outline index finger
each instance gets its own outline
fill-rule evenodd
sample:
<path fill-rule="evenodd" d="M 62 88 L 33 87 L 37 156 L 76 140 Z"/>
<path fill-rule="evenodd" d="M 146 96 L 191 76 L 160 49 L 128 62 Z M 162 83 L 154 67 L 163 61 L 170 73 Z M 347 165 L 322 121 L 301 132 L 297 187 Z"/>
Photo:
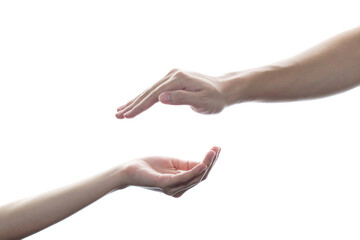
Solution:
<path fill-rule="evenodd" d="M 176 159 L 171 159 L 171 162 L 174 168 L 178 170 L 185 171 L 191 170 L 192 169 L 197 166 L 201 162 L 189 161 L 182 160 Z"/>
<path fill-rule="evenodd" d="M 122 106 L 117 109 L 118 113 L 116 115 L 117 118 L 122 119 L 123 119 L 125 114 L 128 112 L 129 112 L 137 105 L 141 102 L 152 92 L 165 82 L 171 77 L 173 73 L 177 71 L 176 69 L 172 69 L 167 75 L 157 82 L 152 86 L 143 92 L 135 98 L 126 104 Z"/>
<path fill-rule="evenodd" d="M 209 174 L 212 168 L 216 162 L 219 156 L 221 149 L 220 147 L 212 147 L 214 148 L 210 149 L 216 153 L 214 158 L 213 161 L 212 160 L 210 166 L 208 166 L 207 170 L 201 181 L 205 180 Z"/>
<path fill-rule="evenodd" d="M 188 171 L 182 172 L 175 175 L 172 175 L 172 179 L 169 181 L 168 186 L 172 186 L 186 183 L 185 184 L 193 179 L 197 176 L 204 172 L 207 168 L 207 167 L 205 164 L 201 163 L 199 163 L 192 169 Z"/>
<path fill-rule="evenodd" d="M 135 101 L 133 104 L 123 111 L 126 112 L 123 114 L 125 118 L 132 118 L 143 112 L 159 101 L 159 95 L 165 91 L 170 91 L 175 90 L 182 85 L 181 84 L 181 83 L 177 81 L 176 82 L 172 81 L 169 81 L 173 78 L 171 78 L 161 84 L 156 88 L 143 97 L 140 101 Z"/>

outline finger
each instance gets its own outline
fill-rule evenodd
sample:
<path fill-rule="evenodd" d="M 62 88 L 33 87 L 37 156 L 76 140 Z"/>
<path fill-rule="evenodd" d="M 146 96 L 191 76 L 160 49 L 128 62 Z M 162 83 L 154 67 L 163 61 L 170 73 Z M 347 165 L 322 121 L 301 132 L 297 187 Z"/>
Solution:
<path fill-rule="evenodd" d="M 174 192 L 176 193 L 172 195 L 173 197 L 178 198 L 182 196 L 185 192 L 192 188 L 196 185 L 198 184 L 196 184 L 194 185 L 184 189 L 181 189 L 177 191 Z"/>
<path fill-rule="evenodd" d="M 182 184 L 190 181 L 202 173 L 207 169 L 207 167 L 204 163 L 200 163 L 197 165 L 192 169 L 191 170 L 173 175 L 171 179 L 168 184 L 169 186 Z"/>
<path fill-rule="evenodd" d="M 134 102 L 137 98 L 136 96 L 136 98 L 130 101 L 126 104 L 121 106 L 118 108 L 117 109 L 118 112 L 124 109 Z"/>
<path fill-rule="evenodd" d="M 172 189 L 173 193 L 174 192 L 173 196 L 176 197 L 177 195 L 181 195 L 180 196 L 188 190 L 199 184 L 202 180 L 203 176 L 206 174 L 205 171 L 198 176 L 193 179 L 185 184 Z"/>
<path fill-rule="evenodd" d="M 219 156 L 219 154 L 221 150 L 221 148 L 217 147 L 213 147 L 212 150 L 216 152 L 216 156 L 215 157 L 208 168 L 205 175 L 204 176 L 202 180 L 202 181 L 206 179 L 208 176 L 212 168 L 215 164 Z"/>
<path fill-rule="evenodd" d="M 123 115 L 126 118 L 132 118 L 138 115 L 148 109 L 156 103 L 158 102 L 157 98 L 154 96 L 155 94 L 156 93 L 152 92 L 146 96 L 143 100 L 136 105 L 124 112 Z"/>
<path fill-rule="evenodd" d="M 202 181 L 206 179 L 208 176 L 212 168 L 215 164 L 218 158 L 221 151 L 221 148 L 219 147 L 214 147 L 213 146 L 212 151 L 216 151 L 216 154 L 214 159 L 211 164 L 208 168 L 205 175 L 204 176 L 202 180 Z"/>
<path fill-rule="evenodd" d="M 175 82 L 167 81 L 162 84 L 148 94 L 135 106 L 130 110 L 125 113 L 124 112 L 124 117 L 128 118 L 132 118 L 146 110 L 159 101 L 159 96 L 162 92 L 175 90 L 181 83 L 177 82 Z M 132 106 L 133 104 L 135 105 L 137 103 L 133 103 Z"/>
<path fill-rule="evenodd" d="M 201 181 L 205 180 L 210 170 L 216 161 L 218 157 L 221 150 L 221 148 L 219 147 L 213 147 L 207 154 L 202 162 L 209 167 L 201 174 L 188 183 L 182 186 L 176 188 L 172 190 L 175 192 L 172 196 L 177 198 L 182 196 L 186 191 L 200 183 Z"/>
<path fill-rule="evenodd" d="M 173 196 L 173 197 L 178 198 L 182 196 L 187 190 L 183 191 L 182 191 L 174 195 Z"/>
<path fill-rule="evenodd" d="M 133 107 L 141 101 L 144 97 L 152 88 L 151 86 L 151 88 L 143 92 L 130 102 L 130 104 L 129 104 L 116 114 L 118 118 L 124 118 L 124 114 L 128 112 L 129 111 L 131 111 Z"/>
<path fill-rule="evenodd" d="M 145 94 L 147 94 L 145 93 L 157 84 L 157 83 L 149 89 L 143 92 L 136 97 L 126 104 L 118 108 L 118 112 L 123 113 L 130 107 L 128 106 L 131 106 L 140 100 L 141 97 Z"/>
<path fill-rule="evenodd" d="M 143 93 L 142 93 L 135 98 L 126 104 L 122 106 L 117 109 L 118 112 L 116 113 L 116 117 L 120 119 L 123 119 L 124 117 L 124 113 L 126 113 L 127 109 L 133 104 L 134 104 L 135 101 L 140 98 L 142 94 L 145 94 Z"/>
<path fill-rule="evenodd" d="M 198 176 L 189 182 L 184 185 L 176 187 L 177 188 L 175 188 L 171 190 L 175 193 L 171 195 L 175 197 L 179 197 L 181 196 L 188 190 L 194 187 L 199 184 L 202 180 L 204 176 L 206 173 L 206 171 L 205 171 Z"/>
<path fill-rule="evenodd" d="M 203 161 L 203 163 L 207 165 L 208 167 L 208 169 L 211 165 L 216 156 L 216 150 L 210 149 L 212 150 L 209 150 L 205 157 Z"/>
<path fill-rule="evenodd" d="M 126 108 L 136 100 L 137 99 L 134 99 L 132 100 L 126 104 L 118 108 L 117 107 L 117 112 L 115 116 L 115 117 L 119 119 L 123 119 L 124 117 L 122 113 L 122 109 L 123 110 Z"/>
<path fill-rule="evenodd" d="M 198 92 L 193 92 L 182 90 L 178 90 L 176 91 L 164 92 L 159 95 L 159 101 L 165 104 L 176 105 L 188 105 L 196 107 L 199 107 L 201 104 L 201 100 Z"/>
<path fill-rule="evenodd" d="M 196 175 L 194 179 L 189 179 L 192 181 L 196 180 L 198 178 L 200 179 L 196 182 L 200 182 L 207 172 L 208 170 L 211 166 L 216 157 L 216 153 L 215 151 L 219 150 L 215 147 L 214 147 L 207 153 L 202 163 L 202 164 L 206 165 L 206 170 L 201 174 L 197 176 Z M 191 169 L 195 167 L 200 164 L 198 162 L 194 162 L 177 160 L 178 161 L 173 163 L 176 164 L 182 164 L 182 166 L 178 166 L 183 168 L 181 169 L 185 169 L 187 168 Z M 189 182 L 181 182 L 186 184 L 184 185 L 179 187 L 184 188 L 184 186 L 189 185 L 189 183 Z M 193 166 L 183 166 L 188 163 L 187 162 L 192 165 L 195 165 Z M 192 183 L 191 181 L 190 183 L 191 185 Z"/>
<path fill-rule="evenodd" d="M 192 169 L 198 165 L 199 164 L 200 164 L 199 162 L 191 161 L 187 161 L 176 159 L 171 159 L 171 162 L 173 166 L 176 170 L 187 171 Z"/>
<path fill-rule="evenodd" d="M 168 80 L 175 71 L 175 69 L 171 71 L 170 71 L 166 76 L 157 82 L 152 86 L 148 89 L 139 95 L 127 104 L 126 105 L 119 108 L 121 110 L 117 110 L 120 111 L 116 114 L 117 118 L 124 118 L 124 114 L 130 111 L 139 103 L 148 95 L 155 89 Z"/>

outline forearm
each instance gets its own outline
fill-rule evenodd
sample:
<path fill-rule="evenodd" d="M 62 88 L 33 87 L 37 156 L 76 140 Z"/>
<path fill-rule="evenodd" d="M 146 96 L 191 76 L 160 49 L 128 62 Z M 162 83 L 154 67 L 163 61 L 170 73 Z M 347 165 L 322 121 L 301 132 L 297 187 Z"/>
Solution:
<path fill-rule="evenodd" d="M 119 188 L 124 187 L 121 181 L 119 172 L 122 168 L 118 167 L 76 184 L 58 189 L 39 196 L 22 200 L 0 207 L 0 239 L 18 239 L 28 236 L 49 226 L 69 216 L 97 200 L 106 194 Z"/>
<path fill-rule="evenodd" d="M 251 101 L 283 101 L 314 98 L 326 96 L 347 90 L 360 84 L 360 27 L 336 36 L 292 58 L 275 64 L 243 72 L 228 74 L 221 77 L 225 97 L 228 105 L 240 102 Z"/>

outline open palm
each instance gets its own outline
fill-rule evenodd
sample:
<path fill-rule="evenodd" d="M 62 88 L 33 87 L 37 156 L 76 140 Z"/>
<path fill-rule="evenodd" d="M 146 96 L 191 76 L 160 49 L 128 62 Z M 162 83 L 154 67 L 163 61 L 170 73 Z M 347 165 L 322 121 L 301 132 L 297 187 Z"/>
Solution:
<path fill-rule="evenodd" d="M 206 178 L 210 170 L 217 158 L 220 152 L 220 147 L 213 147 L 206 155 L 203 162 L 187 161 L 166 157 L 151 157 L 143 158 L 131 161 L 125 166 L 126 178 L 129 185 L 145 187 L 154 190 L 161 191 L 169 195 L 176 197 L 180 197 L 185 191 L 194 186 Z"/>

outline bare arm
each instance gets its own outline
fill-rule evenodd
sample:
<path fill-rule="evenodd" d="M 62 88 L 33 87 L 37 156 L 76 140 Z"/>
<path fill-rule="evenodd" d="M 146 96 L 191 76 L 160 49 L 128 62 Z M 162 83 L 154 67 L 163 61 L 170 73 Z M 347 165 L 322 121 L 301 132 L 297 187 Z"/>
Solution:
<path fill-rule="evenodd" d="M 190 161 L 184 161 L 172 158 L 158 157 L 151 157 L 134 160 L 93 177 L 75 184 L 65 187 L 34 197 L 11 203 L 0 207 L 0 239 L 20 239 L 37 232 L 71 215 L 97 200 L 110 192 L 130 186 L 140 186 L 160 191 L 178 198 L 186 191 L 200 182 L 205 179 L 219 154 L 220 149 L 214 146 L 207 154 L 202 163 Z"/>
<path fill-rule="evenodd" d="M 11 203 L 0 208 L 0 239 L 19 239 L 30 235 L 67 217 L 112 191 L 119 187 L 119 182 L 117 170 L 113 169 L 92 178 L 70 186 L 62 188 L 34 197 Z"/>
<path fill-rule="evenodd" d="M 360 84 L 360 26 L 358 28 L 345 32 L 330 39 L 290 59 L 274 64 L 245 72 L 229 74 L 223 76 L 223 87 L 226 97 L 227 104 L 231 104 L 239 102 L 256 100 L 263 101 L 283 101 L 323 97 L 344 91 L 352 88 Z"/>
<path fill-rule="evenodd" d="M 218 77 L 210 76 L 203 74 L 175 69 L 169 72 L 165 77 L 134 99 L 117 109 L 116 117 L 120 119 L 135 117 L 159 101 L 166 104 L 177 105 L 189 105 L 197 112 L 207 114 L 218 113 L 225 107 L 237 103 L 249 101 L 285 101 L 323 97 L 344 91 L 360 85 L 360 26 L 338 35 L 290 59 L 266 66 L 239 72 L 231 73 Z"/>

